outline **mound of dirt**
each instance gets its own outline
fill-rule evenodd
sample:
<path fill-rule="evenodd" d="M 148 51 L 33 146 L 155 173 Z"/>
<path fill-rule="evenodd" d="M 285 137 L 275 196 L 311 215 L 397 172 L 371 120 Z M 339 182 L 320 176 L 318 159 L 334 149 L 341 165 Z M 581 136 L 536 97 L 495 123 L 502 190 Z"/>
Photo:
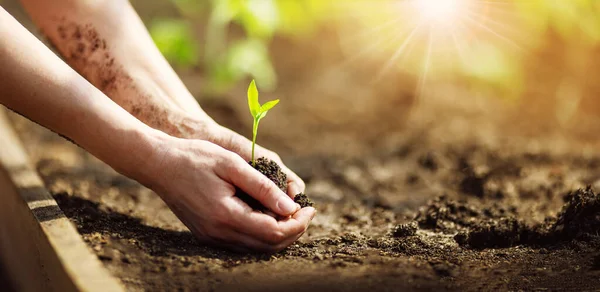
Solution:
<path fill-rule="evenodd" d="M 420 208 L 418 213 L 415 218 L 421 228 L 442 231 L 446 233 L 452 233 L 463 230 L 470 227 L 474 227 L 481 222 L 488 219 L 500 219 L 509 216 L 515 216 L 515 210 L 505 208 L 496 204 L 491 207 L 483 207 L 477 204 L 469 203 L 465 201 L 449 199 L 447 196 L 442 196 L 430 202 L 425 206 Z"/>
<path fill-rule="evenodd" d="M 281 171 L 281 169 L 277 163 L 266 158 L 262 157 L 257 159 L 255 165 L 252 166 L 276 184 L 282 191 L 287 193 L 287 178 L 286 174 Z M 257 200 L 242 190 L 236 187 L 236 196 L 246 203 L 255 210 L 262 211 L 267 211 L 268 209 Z M 248 164 L 252 165 L 251 160 Z"/>
<path fill-rule="evenodd" d="M 263 157 L 257 159 L 255 165 L 252 166 L 272 181 L 284 192 L 287 193 L 287 176 L 281 169 L 279 165 L 275 162 Z M 246 203 L 255 210 L 264 212 L 269 210 L 257 200 L 239 188 L 236 188 L 236 196 Z M 304 193 L 296 194 L 294 201 L 299 204 L 303 208 L 309 206 L 313 206 L 313 203 Z M 248 163 L 252 165 L 252 161 Z"/>
<path fill-rule="evenodd" d="M 418 229 L 418 223 L 414 221 L 411 222 L 397 225 L 394 229 L 392 233 L 393 237 L 406 237 L 415 235 Z"/>
<path fill-rule="evenodd" d="M 473 248 L 485 248 L 494 247 L 498 248 L 509 247 L 527 243 L 529 240 L 531 235 L 535 233 L 535 231 L 521 221 L 511 217 L 498 219 L 496 220 L 486 220 L 479 223 L 469 230 L 465 232 L 458 233 L 454 238 L 460 245 L 467 245 Z"/>
<path fill-rule="evenodd" d="M 307 196 L 303 193 L 299 193 L 294 197 L 294 201 L 300 205 L 302 207 L 300 208 L 308 207 L 312 207 L 314 204 L 312 200 Z"/>
<path fill-rule="evenodd" d="M 600 194 L 595 193 L 590 186 L 569 193 L 566 197 L 567 202 L 557 217 L 556 222 L 550 227 L 550 237 L 556 241 L 566 241 L 576 239 L 587 240 L 600 237 Z"/>
<path fill-rule="evenodd" d="M 569 193 L 566 197 L 567 201 L 560 212 L 554 217 L 548 217 L 542 225 L 531 226 L 513 217 L 504 217 L 497 219 L 483 220 L 473 224 L 465 230 L 460 232 L 455 236 L 455 240 L 461 245 L 473 248 L 508 247 L 519 245 L 541 246 L 575 240 L 590 240 L 600 238 L 600 194 L 595 193 L 590 186 Z"/>

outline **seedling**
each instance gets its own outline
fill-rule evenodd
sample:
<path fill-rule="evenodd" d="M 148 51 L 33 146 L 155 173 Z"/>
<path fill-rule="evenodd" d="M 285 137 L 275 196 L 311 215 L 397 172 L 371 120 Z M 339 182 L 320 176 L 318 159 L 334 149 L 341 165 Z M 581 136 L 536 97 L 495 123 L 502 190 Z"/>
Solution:
<path fill-rule="evenodd" d="M 248 90 L 248 103 L 251 115 L 253 116 L 253 128 L 252 151 L 252 164 L 255 168 L 256 165 L 254 153 L 255 153 L 255 147 L 257 134 L 258 130 L 258 126 L 261 119 L 265 117 L 268 111 L 274 107 L 275 105 L 279 103 L 279 99 L 273 100 L 260 105 L 258 98 L 258 91 L 254 79 L 250 84 Z"/>

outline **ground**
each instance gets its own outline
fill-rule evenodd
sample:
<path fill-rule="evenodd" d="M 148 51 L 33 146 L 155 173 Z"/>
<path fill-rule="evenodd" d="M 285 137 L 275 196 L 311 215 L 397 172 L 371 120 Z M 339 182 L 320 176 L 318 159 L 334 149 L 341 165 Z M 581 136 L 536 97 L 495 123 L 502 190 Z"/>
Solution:
<path fill-rule="evenodd" d="M 245 289 L 260 291 L 276 291 L 288 286 L 300 291 L 346 291 L 414 289 L 435 290 L 507 290 L 561 289 L 594 290 L 600 288 L 600 239 L 598 232 L 600 197 L 590 190 L 580 189 L 598 183 L 600 176 L 600 157 L 574 151 L 561 153 L 549 150 L 532 151 L 518 145 L 484 145 L 480 143 L 446 144 L 420 131 L 406 131 L 403 140 L 359 157 L 306 156 L 301 159 L 288 159 L 290 164 L 307 182 L 307 192 L 314 200 L 319 213 L 304 237 L 284 251 L 271 255 L 234 253 L 200 245 L 154 193 L 117 173 L 76 146 L 24 119 L 13 116 L 15 124 L 41 176 L 65 213 L 77 227 L 85 241 L 109 270 L 131 290 L 153 290 L 182 289 L 223 291 Z"/>
<path fill-rule="evenodd" d="M 567 123 L 556 122 L 554 99 L 548 97 L 555 79 L 533 72 L 540 81 L 529 90 L 544 93 L 516 101 L 478 95 L 468 89 L 428 81 L 424 95 L 415 98 L 416 79 L 393 71 L 376 83 L 371 79 L 381 68 L 381 64 L 348 63 L 331 41 L 336 33 L 322 31 L 311 43 L 276 37 L 271 49 L 279 83 L 276 93 L 260 93 L 263 99 L 281 98 L 281 102 L 262 123 L 258 143 L 278 152 L 289 166 L 307 182 L 307 194 L 314 200 L 318 214 L 305 235 L 295 244 L 278 254 L 239 254 L 201 245 L 153 192 L 120 175 L 72 143 L 16 115 L 10 116 L 33 162 L 53 196 L 101 261 L 129 290 L 278 291 L 291 288 L 295 291 L 436 290 L 600 290 L 600 243 L 599 228 L 600 155 L 596 141 L 598 106 L 588 106 Z M 252 121 L 245 102 L 246 83 L 241 83 L 223 95 L 205 96 L 202 70 L 179 70 L 186 85 L 215 120 L 249 137 Z M 146 22 L 163 14 L 166 1 L 132 1 Z M 23 18 L 14 1 L 0 0 L 6 9 Z M 550 59 L 539 53 L 531 62 L 545 64 Z"/>

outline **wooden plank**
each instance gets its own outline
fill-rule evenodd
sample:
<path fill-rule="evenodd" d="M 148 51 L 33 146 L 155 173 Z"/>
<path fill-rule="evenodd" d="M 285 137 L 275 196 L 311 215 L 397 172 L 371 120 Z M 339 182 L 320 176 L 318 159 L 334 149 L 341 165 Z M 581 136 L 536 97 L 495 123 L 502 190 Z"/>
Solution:
<path fill-rule="evenodd" d="M 19 140 L 6 117 L 4 109 L 0 108 L 0 261 L 5 267 L 7 274 L 11 279 L 17 291 L 124 291 L 123 287 L 106 269 L 84 242 L 75 227 L 63 213 L 53 198 L 48 192 L 34 168 L 30 164 Z"/>

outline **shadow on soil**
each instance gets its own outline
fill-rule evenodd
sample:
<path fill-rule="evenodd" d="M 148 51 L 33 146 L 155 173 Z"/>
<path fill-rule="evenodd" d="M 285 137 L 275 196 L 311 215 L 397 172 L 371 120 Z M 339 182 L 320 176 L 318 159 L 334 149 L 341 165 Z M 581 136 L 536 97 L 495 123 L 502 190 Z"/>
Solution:
<path fill-rule="evenodd" d="M 132 239 L 138 242 L 141 248 L 147 251 L 154 256 L 166 256 L 170 255 L 187 256 L 200 256 L 208 258 L 248 258 L 248 254 L 238 254 L 209 246 L 200 242 L 188 231 L 180 231 L 168 230 L 143 224 L 140 219 L 107 209 L 101 208 L 99 203 L 66 194 L 61 193 L 54 196 L 66 216 L 74 220 L 78 231 L 83 235 L 96 233 L 105 234 L 114 234 L 118 233 L 120 238 L 127 239 Z M 254 260 L 267 260 L 271 256 L 256 254 L 252 256 Z"/>

